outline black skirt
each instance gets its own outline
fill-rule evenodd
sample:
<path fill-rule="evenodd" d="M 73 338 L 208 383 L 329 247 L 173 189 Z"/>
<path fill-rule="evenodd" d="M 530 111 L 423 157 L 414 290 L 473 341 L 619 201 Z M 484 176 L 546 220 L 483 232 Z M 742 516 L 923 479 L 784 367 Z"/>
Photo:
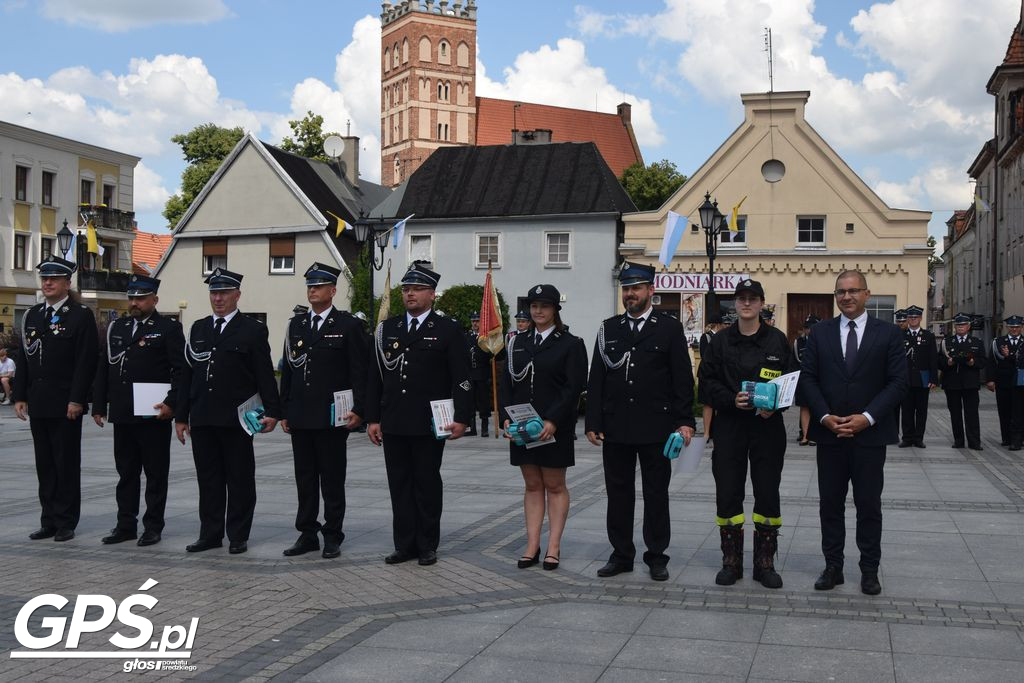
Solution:
<path fill-rule="evenodd" d="M 510 462 L 512 466 L 531 465 L 554 468 L 563 468 L 575 466 L 573 430 L 569 429 L 564 430 L 557 430 L 555 436 L 555 443 L 530 449 L 510 443 Z"/>

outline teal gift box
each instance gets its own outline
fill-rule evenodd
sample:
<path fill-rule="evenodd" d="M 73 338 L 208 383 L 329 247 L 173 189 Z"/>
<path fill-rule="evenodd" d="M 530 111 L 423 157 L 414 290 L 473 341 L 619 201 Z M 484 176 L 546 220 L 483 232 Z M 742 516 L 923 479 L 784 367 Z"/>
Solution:
<path fill-rule="evenodd" d="M 754 390 L 751 401 L 755 409 L 770 411 L 776 410 L 778 406 L 778 385 L 771 383 L 763 383 L 759 382 L 754 385 Z"/>

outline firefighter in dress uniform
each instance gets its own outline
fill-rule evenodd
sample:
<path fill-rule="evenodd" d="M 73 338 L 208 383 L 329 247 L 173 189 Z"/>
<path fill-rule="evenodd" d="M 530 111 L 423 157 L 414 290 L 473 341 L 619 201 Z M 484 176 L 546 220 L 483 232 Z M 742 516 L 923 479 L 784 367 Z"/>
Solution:
<path fill-rule="evenodd" d="M 908 365 L 909 389 L 902 402 L 902 439 L 898 447 L 904 448 L 912 446 L 926 448 L 923 439 L 926 427 L 929 393 L 938 383 L 938 352 L 934 334 L 920 325 L 923 309 L 917 306 L 911 306 L 906 309 L 907 329 L 904 334 Z"/>
<path fill-rule="evenodd" d="M 400 281 L 405 312 L 377 324 L 374 342 L 375 363 L 368 371 L 367 434 L 373 445 L 383 445 L 385 462 L 392 504 L 394 552 L 384 559 L 388 565 L 416 559 L 422 567 L 437 563 L 443 490 L 440 470 L 445 442 L 462 437 L 473 414 L 473 390 L 466 337 L 456 320 L 438 315 L 432 308 L 440 275 L 415 261 Z M 448 399 L 454 404 L 452 414 L 445 416 L 449 424 L 434 424 L 431 402 Z M 438 438 L 438 431 L 451 433 L 447 438 Z"/>
<path fill-rule="evenodd" d="M 111 322 L 107 329 L 105 351 L 102 355 L 94 386 L 93 421 L 102 428 L 107 420 L 113 425 L 114 459 L 119 478 L 115 493 L 118 508 L 116 526 L 101 541 L 107 545 L 137 539 L 137 526 L 140 503 L 140 476 L 144 471 L 146 480 L 145 492 L 146 510 L 143 516 L 143 533 L 138 542 L 139 547 L 153 545 L 161 540 L 167 496 L 172 422 L 179 395 L 182 374 L 185 363 L 183 330 L 179 322 L 161 315 L 157 310 L 160 279 L 136 274 L 131 276 L 127 291 L 129 315 Z M 168 388 L 162 399 L 154 405 L 135 405 L 134 390 L 136 383 L 166 384 Z"/>
<path fill-rule="evenodd" d="M 613 549 L 607 563 L 597 571 L 599 577 L 609 577 L 632 570 L 636 551 L 633 541 L 636 466 L 639 460 L 644 504 L 643 537 L 647 549 L 642 556 L 653 580 L 662 581 L 669 579 L 667 550 L 670 539 L 668 488 L 671 472 L 670 461 L 662 454 L 665 441 L 675 430 L 689 443 L 694 431 L 693 403 L 694 395 L 692 367 L 682 324 L 674 317 L 653 310 L 654 267 L 625 261 L 618 274 L 625 313 L 604 320 L 599 328 L 589 379 L 586 418 L 586 436 L 591 443 L 601 447 L 608 501 L 607 520 L 608 537 Z"/>
<path fill-rule="evenodd" d="M 44 301 L 26 310 L 22 322 L 22 343 L 16 359 L 16 372 L 12 389 L 16 416 L 22 420 L 29 418 L 39 487 L 38 494 L 42 509 L 40 528 L 28 536 L 34 540 L 53 537 L 58 543 L 72 539 L 80 516 L 81 429 L 98 360 L 98 336 L 94 315 L 71 290 L 71 278 L 78 266 L 62 258 L 49 256 L 37 265 Z"/>
<path fill-rule="evenodd" d="M 815 442 L 810 440 L 808 435 L 811 413 L 810 407 L 806 405 L 798 385 L 794 405 L 800 406 L 800 430 L 798 442 L 800 446 L 816 446 Z M 796 365 L 800 367 L 802 354 L 806 347 L 811 328 L 821 320 L 816 314 L 810 314 L 805 320 L 798 336 L 794 339 L 793 348 L 793 357 Z"/>
<path fill-rule="evenodd" d="M 712 468 L 716 486 L 716 520 L 719 527 L 723 564 L 715 579 L 717 585 L 732 585 L 743 576 L 744 493 L 748 464 L 753 488 L 754 553 L 753 578 L 767 588 L 780 588 L 784 582 L 774 567 L 778 534 L 782 523 L 779 490 L 787 439 L 781 410 L 754 409 L 753 396 L 743 387 L 747 383 L 767 382 L 797 369 L 785 334 L 763 321 L 764 290 L 759 282 L 747 278 L 738 284 L 735 293 L 738 319 L 736 324 L 713 339 L 705 363 L 706 394 L 716 411 Z"/>
<path fill-rule="evenodd" d="M 361 425 L 364 412 L 367 363 L 370 357 L 363 323 L 350 313 L 336 309 L 333 304 L 340 269 L 325 264 L 313 263 L 304 274 L 310 310 L 298 313 L 290 319 L 286 333 L 284 354 L 285 362 L 281 378 L 282 429 L 291 436 L 298 503 L 295 526 L 300 535 L 294 544 L 282 552 L 286 556 L 296 556 L 320 549 L 318 533 L 323 535 L 323 559 L 338 558 L 345 535 L 342 529 L 346 509 L 345 486 L 347 467 L 347 440 L 350 432 Z M 324 523 L 318 521 L 321 494 L 323 498 Z"/>
<path fill-rule="evenodd" d="M 252 397 L 258 394 L 264 415 L 258 419 L 263 434 L 272 431 L 282 415 L 277 384 L 275 380 L 266 325 L 240 312 L 238 308 L 242 275 L 218 267 L 206 279 L 213 314 L 193 322 L 186 339 L 186 362 L 175 418 L 176 435 L 182 444 L 190 434 L 199 490 L 200 535 L 197 540 L 185 548 L 190 553 L 220 547 L 226 531 L 230 554 L 246 553 L 256 500 L 253 436 L 242 427 L 237 410 Z"/>
<path fill-rule="evenodd" d="M 493 397 L 492 390 L 491 354 L 480 348 L 478 344 L 480 313 L 474 310 L 470 315 L 471 329 L 465 333 L 469 349 L 471 372 L 473 387 L 475 413 L 466 432 L 467 436 L 477 434 L 475 416 L 478 412 L 480 418 L 480 426 L 479 435 L 484 438 L 489 437 L 489 422 L 492 412 Z"/>
<path fill-rule="evenodd" d="M 1020 450 L 1024 436 L 1024 384 L 1018 381 L 1018 376 L 1024 375 L 1020 370 L 1024 368 L 1024 339 L 1021 335 L 1024 317 L 1013 315 L 1004 320 L 1008 333 L 993 340 L 992 344 L 991 367 L 993 372 L 989 376 L 988 388 L 995 391 L 1001 438 L 1001 444 L 1014 451 Z"/>
<path fill-rule="evenodd" d="M 970 315 L 959 313 L 953 319 L 955 334 L 943 340 L 939 363 L 942 370 L 941 381 L 946 397 L 954 440 L 953 448 L 963 448 L 965 439 L 967 447 L 973 450 L 983 450 L 981 443 L 979 411 L 979 390 L 982 372 L 985 368 L 987 360 L 983 342 L 971 335 L 972 320 Z"/>

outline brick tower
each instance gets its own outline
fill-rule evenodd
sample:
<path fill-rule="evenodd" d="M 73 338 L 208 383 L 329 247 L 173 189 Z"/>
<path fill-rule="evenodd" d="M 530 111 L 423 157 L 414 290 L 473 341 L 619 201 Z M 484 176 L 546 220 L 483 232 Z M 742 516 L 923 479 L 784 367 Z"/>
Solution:
<path fill-rule="evenodd" d="M 383 0 L 381 18 L 381 49 L 382 79 L 381 102 L 381 184 L 392 188 L 407 179 L 426 159 L 434 149 L 443 146 L 475 144 L 476 112 L 475 82 L 476 12 L 475 0 L 395 0 Z"/>

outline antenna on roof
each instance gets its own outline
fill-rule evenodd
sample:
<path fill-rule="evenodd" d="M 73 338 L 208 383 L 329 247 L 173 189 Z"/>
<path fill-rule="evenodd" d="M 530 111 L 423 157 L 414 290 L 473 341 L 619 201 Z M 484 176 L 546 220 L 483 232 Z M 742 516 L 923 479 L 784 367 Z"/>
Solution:
<path fill-rule="evenodd" d="M 773 92 L 774 88 L 773 81 L 773 57 L 771 27 L 765 27 L 764 40 L 764 51 L 767 52 L 768 58 L 769 93 Z"/>

